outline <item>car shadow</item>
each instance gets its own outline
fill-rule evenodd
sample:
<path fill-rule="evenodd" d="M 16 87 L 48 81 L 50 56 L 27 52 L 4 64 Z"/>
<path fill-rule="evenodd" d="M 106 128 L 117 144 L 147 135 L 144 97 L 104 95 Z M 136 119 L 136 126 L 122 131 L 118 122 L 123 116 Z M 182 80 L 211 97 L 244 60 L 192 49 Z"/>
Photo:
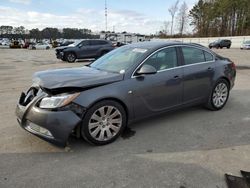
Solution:
<path fill-rule="evenodd" d="M 246 145 L 250 144 L 249 138 L 250 132 L 248 128 L 249 122 L 243 120 L 249 116 L 249 109 L 248 105 L 243 105 L 245 100 L 239 100 L 238 95 L 242 95 L 244 91 L 234 91 L 235 95 L 232 95 L 225 108 L 219 111 L 210 111 L 200 106 L 186 108 L 166 113 L 149 118 L 138 121 L 128 126 L 124 133 L 115 142 L 105 146 L 97 147 L 89 144 L 81 139 L 71 138 L 69 142 L 69 146 L 73 152 L 84 152 L 86 149 L 94 151 L 96 149 L 102 148 L 103 152 L 109 152 L 113 150 L 122 152 L 127 149 L 127 153 L 149 152 L 178 152 L 194 150 L 207 150 L 231 147 L 233 146 Z M 242 106 L 239 110 L 238 106 Z"/>

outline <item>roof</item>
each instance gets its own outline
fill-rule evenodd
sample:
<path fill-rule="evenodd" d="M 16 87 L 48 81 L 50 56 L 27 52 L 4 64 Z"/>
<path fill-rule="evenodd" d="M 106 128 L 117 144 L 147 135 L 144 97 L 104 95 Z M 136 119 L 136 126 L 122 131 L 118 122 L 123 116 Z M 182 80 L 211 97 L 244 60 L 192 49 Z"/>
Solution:
<path fill-rule="evenodd" d="M 156 50 L 164 47 L 176 45 L 183 45 L 194 46 L 202 48 L 207 48 L 199 44 L 193 43 L 184 43 L 177 41 L 151 41 L 149 42 L 143 42 L 135 43 L 130 45 L 131 47 L 140 48 L 144 48 L 150 50 Z"/>

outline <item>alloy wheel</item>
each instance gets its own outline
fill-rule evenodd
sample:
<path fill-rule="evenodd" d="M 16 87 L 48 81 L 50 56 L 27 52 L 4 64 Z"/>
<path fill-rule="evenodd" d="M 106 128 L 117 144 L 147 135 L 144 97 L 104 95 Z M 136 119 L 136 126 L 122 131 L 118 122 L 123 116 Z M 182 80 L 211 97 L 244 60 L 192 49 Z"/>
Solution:
<path fill-rule="evenodd" d="M 212 98 L 213 104 L 216 108 L 220 108 L 224 106 L 227 100 L 229 92 L 228 89 L 227 85 L 224 83 L 222 82 L 220 83 L 215 87 Z"/>
<path fill-rule="evenodd" d="M 96 110 L 92 115 L 89 121 L 88 125 L 88 129 L 91 136 L 93 138 L 98 141 L 109 141 L 119 133 L 122 126 L 122 115 L 121 113 L 116 107 L 112 106 L 103 106 Z"/>
<path fill-rule="evenodd" d="M 67 55 L 67 58 L 68 62 L 74 62 L 76 58 L 74 54 L 72 53 L 71 53 Z"/>

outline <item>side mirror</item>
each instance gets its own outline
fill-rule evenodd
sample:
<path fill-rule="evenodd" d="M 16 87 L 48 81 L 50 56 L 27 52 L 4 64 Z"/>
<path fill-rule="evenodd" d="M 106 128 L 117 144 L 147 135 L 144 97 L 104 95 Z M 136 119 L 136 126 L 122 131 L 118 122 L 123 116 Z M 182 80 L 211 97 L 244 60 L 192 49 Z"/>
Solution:
<path fill-rule="evenodd" d="M 153 66 L 144 64 L 136 73 L 138 74 L 136 75 L 141 75 L 156 74 L 157 72 L 157 71 Z"/>

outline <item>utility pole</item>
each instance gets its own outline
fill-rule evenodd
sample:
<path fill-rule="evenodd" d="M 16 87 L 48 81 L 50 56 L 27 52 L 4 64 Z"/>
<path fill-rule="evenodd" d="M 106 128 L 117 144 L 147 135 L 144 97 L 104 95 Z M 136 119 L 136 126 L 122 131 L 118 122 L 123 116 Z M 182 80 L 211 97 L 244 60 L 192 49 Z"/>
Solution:
<path fill-rule="evenodd" d="M 107 40 L 107 32 L 108 22 L 107 24 L 108 20 L 107 18 L 108 14 L 107 5 L 107 0 L 105 0 L 105 40 Z"/>

